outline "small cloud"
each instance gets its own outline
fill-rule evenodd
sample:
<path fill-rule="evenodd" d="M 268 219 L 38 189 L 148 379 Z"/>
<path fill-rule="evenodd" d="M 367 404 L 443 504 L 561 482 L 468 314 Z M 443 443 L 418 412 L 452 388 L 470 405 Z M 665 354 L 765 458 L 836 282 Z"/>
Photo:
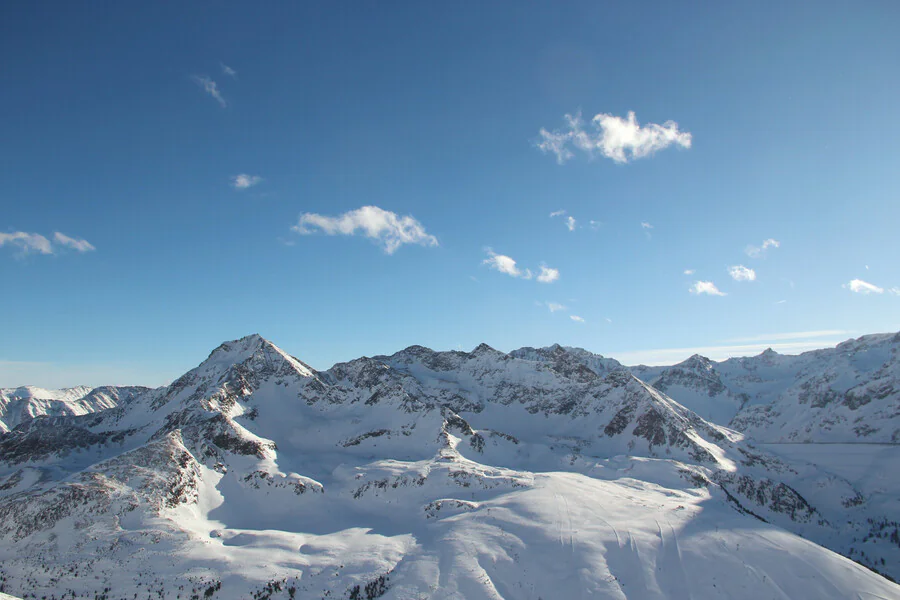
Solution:
<path fill-rule="evenodd" d="M 554 302 L 546 302 L 546 306 L 552 314 L 558 311 L 563 311 L 567 310 L 567 307 L 561 304 Z"/>
<path fill-rule="evenodd" d="M 852 292 L 867 295 L 871 293 L 880 294 L 884 293 L 884 289 L 875 285 L 859 279 L 853 279 L 848 284 L 844 284 L 842 287 L 850 289 Z"/>
<path fill-rule="evenodd" d="M 526 279 L 531 279 L 535 276 L 530 269 L 520 269 L 514 259 L 508 256 L 495 253 L 491 248 L 486 248 L 489 257 L 481 262 L 493 269 L 516 278 Z M 536 280 L 542 283 L 551 283 L 559 278 L 559 270 L 541 265 Z"/>
<path fill-rule="evenodd" d="M 770 238 L 764 241 L 760 246 L 748 245 L 745 250 L 745 253 L 752 258 L 764 257 L 768 248 L 780 248 L 780 242 L 774 239 Z"/>
<path fill-rule="evenodd" d="M 59 245 L 73 249 L 79 252 L 95 251 L 95 247 L 87 241 L 83 239 L 78 239 L 70 237 L 60 232 L 54 232 L 54 242 Z"/>
<path fill-rule="evenodd" d="M 756 274 L 755 270 L 746 267 L 742 265 L 729 266 L 728 271 L 729 275 L 736 281 L 754 281 L 756 278 Z"/>
<path fill-rule="evenodd" d="M 46 255 L 53 254 L 52 244 L 47 238 L 40 234 L 18 231 L 11 233 L 0 233 L 0 247 L 7 245 L 18 247 L 23 255 L 35 252 Z"/>
<path fill-rule="evenodd" d="M 787 303 L 787 300 L 779 300 L 781 301 L 777 301 L 773 304 L 778 305 Z"/>
<path fill-rule="evenodd" d="M 585 323 L 585 319 L 579 316 L 575 315 L 570 315 L 571 320 L 581 323 Z"/>
<path fill-rule="evenodd" d="M 565 215 L 567 211 L 565 210 L 559 210 L 557 211 L 551 212 L 549 215 L 550 218 L 554 218 L 556 217 Z"/>
<path fill-rule="evenodd" d="M 540 272 L 537 277 L 537 281 L 543 283 L 551 283 L 559 279 L 559 270 L 554 268 L 550 268 L 542 265 L 540 267 Z"/>
<path fill-rule="evenodd" d="M 220 104 L 223 108 L 227 106 L 226 102 L 218 89 L 216 82 L 207 76 L 197 76 L 192 76 L 192 80 L 199 85 Z"/>
<path fill-rule="evenodd" d="M 888 290 L 890 294 L 897 296 L 900 296 L 900 287 L 893 287 Z"/>
<path fill-rule="evenodd" d="M 589 225 L 591 230 L 595 230 L 599 229 L 602 224 L 602 222 L 594 220 L 589 220 Z"/>
<path fill-rule="evenodd" d="M 654 227 L 650 223 L 646 222 L 641 222 L 641 227 L 644 229 L 653 229 Z"/>
<path fill-rule="evenodd" d="M 379 243 L 387 254 L 393 254 L 402 244 L 417 244 L 425 246 L 438 246 L 438 240 L 434 236 L 427 234 L 422 224 L 410 215 L 401 217 L 394 213 L 375 206 L 365 206 L 333 217 L 312 213 L 305 213 L 301 215 L 297 225 L 293 226 L 291 230 L 302 235 L 314 234 L 318 229 L 328 235 L 355 235 L 359 233 Z"/>
<path fill-rule="evenodd" d="M 714 283 L 709 281 L 696 281 L 689 289 L 690 292 L 697 295 L 704 294 L 716 296 L 725 296 L 726 294 L 718 290 Z"/>
<path fill-rule="evenodd" d="M 228 66 L 223 63 L 219 62 L 223 73 L 233 78 L 236 78 L 237 74 L 235 70 Z"/>
<path fill-rule="evenodd" d="M 583 152 L 591 159 L 597 152 L 619 164 L 623 164 L 635 159 L 646 157 L 673 144 L 685 148 L 690 148 L 692 143 L 691 133 L 680 131 L 677 123 L 669 120 L 662 125 L 650 123 L 643 127 L 638 124 L 634 111 L 629 111 L 626 118 L 603 113 L 596 115 L 591 121 L 592 130 L 586 128 L 580 113 L 565 115 L 566 129 L 551 132 L 543 128 L 540 129 L 541 140 L 535 145 L 543 152 L 555 154 L 559 165 L 572 158 L 574 154 L 568 146 Z"/>
<path fill-rule="evenodd" d="M 605 319 L 607 323 L 613 323 L 613 320 L 610 318 L 606 317 Z"/>
<path fill-rule="evenodd" d="M 695 271 L 694 269 L 687 269 L 683 271 L 684 276 L 685 275 L 692 275 L 696 272 Z"/>
<path fill-rule="evenodd" d="M 568 216 L 566 220 L 566 225 L 569 230 L 569 231 L 573 231 L 576 227 L 576 219 L 571 216 Z"/>
<path fill-rule="evenodd" d="M 263 177 L 247 174 L 241 174 L 231 177 L 231 183 L 230 185 L 236 189 L 246 189 L 255 186 L 263 181 Z"/>
<path fill-rule="evenodd" d="M 523 270 L 519 269 L 515 260 L 508 256 L 495 253 L 491 248 L 486 248 L 489 258 L 485 259 L 482 264 L 486 264 L 491 268 L 500 272 L 516 278 L 531 279 L 532 275 L 531 271 L 527 269 Z"/>
<path fill-rule="evenodd" d="M 479 281 L 475 276 L 471 275 L 469 275 L 469 279 L 474 282 L 479 283 Z"/>
<path fill-rule="evenodd" d="M 867 265 L 865 265 L 865 269 L 868 270 L 869 270 L 869 266 Z"/>
<path fill-rule="evenodd" d="M 18 231 L 10 233 L 0 233 L 0 247 L 7 245 L 19 248 L 19 254 L 23 256 L 33 253 L 48 255 L 54 254 L 56 249 L 54 245 L 72 249 L 79 252 L 94 251 L 95 247 L 86 240 L 70 237 L 60 232 L 54 232 L 53 241 L 40 234 Z"/>

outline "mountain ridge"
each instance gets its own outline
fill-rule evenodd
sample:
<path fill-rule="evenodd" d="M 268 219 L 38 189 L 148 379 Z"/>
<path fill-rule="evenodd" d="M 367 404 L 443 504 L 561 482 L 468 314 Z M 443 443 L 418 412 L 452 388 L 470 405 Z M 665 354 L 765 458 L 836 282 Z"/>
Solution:
<path fill-rule="evenodd" d="M 633 593 L 649 584 L 668 597 L 692 588 L 694 597 L 714 598 L 761 586 L 807 594 L 810 579 L 826 573 L 818 597 L 840 597 L 860 588 L 881 596 L 900 595 L 900 589 L 856 563 L 897 578 L 900 546 L 892 541 L 900 510 L 882 488 L 864 488 L 813 464 L 773 455 L 740 432 L 709 421 L 617 363 L 558 345 L 506 354 L 481 343 L 471 352 L 437 351 L 414 345 L 388 356 L 362 357 L 318 372 L 256 334 L 218 345 L 202 363 L 173 382 L 98 412 L 37 417 L 0 435 L 0 577 L 10 592 L 77 590 L 84 597 L 103 592 L 93 582 L 136 593 L 171 594 L 178 588 L 213 597 L 357 597 L 367 588 L 391 598 L 412 598 L 426 590 L 432 597 L 526 597 L 520 585 L 551 598 L 565 589 L 568 597 Z M 720 364 L 696 359 L 679 366 L 685 383 Z M 856 361 L 870 367 L 871 349 L 851 345 Z M 893 374 L 892 368 L 872 368 L 877 385 Z M 746 564 L 767 577 L 749 580 Z M 717 551 L 722 544 L 748 553 Z M 462 539 L 476 540 L 473 551 L 460 543 Z M 789 559 L 800 551 L 808 563 Z M 681 570 L 688 580 L 670 577 Z M 710 572 L 728 573 L 721 581 Z"/>

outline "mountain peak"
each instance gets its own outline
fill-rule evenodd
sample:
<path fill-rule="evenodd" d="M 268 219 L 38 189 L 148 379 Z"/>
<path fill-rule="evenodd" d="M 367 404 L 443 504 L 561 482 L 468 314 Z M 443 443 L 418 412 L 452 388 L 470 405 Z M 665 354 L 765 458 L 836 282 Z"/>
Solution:
<path fill-rule="evenodd" d="M 313 369 L 290 355 L 257 333 L 254 333 L 235 340 L 224 342 L 217 347 L 201 365 L 207 369 L 211 367 L 222 367 L 227 368 L 233 365 L 240 364 L 252 359 L 260 359 L 266 362 L 276 361 L 290 363 L 301 375 L 308 376 L 314 375 Z"/>
<path fill-rule="evenodd" d="M 472 354 L 479 355 L 487 353 L 499 353 L 499 351 L 493 348 L 485 343 L 480 343 L 474 350 L 473 348 Z"/>

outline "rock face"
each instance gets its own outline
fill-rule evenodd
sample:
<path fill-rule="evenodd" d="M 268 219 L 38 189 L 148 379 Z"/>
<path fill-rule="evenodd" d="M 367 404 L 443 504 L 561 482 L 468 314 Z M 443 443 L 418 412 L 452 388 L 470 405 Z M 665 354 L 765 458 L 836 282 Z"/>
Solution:
<path fill-rule="evenodd" d="M 54 412 L 21 421 L 0 437 L 0 591 L 61 597 L 132 596 L 245 598 L 575 597 L 670 596 L 686 593 L 698 598 L 757 597 L 760 590 L 792 596 L 840 597 L 863 591 L 880 597 L 900 596 L 900 587 L 822 546 L 890 576 L 900 576 L 900 546 L 890 538 L 898 517 L 895 505 L 873 502 L 846 480 L 805 463 L 780 459 L 759 449 L 738 432 L 716 424 L 679 403 L 674 390 L 689 390 L 713 400 L 731 392 L 717 365 L 697 356 L 656 375 L 656 385 L 644 382 L 616 361 L 559 346 L 502 353 L 483 344 L 470 352 L 436 352 L 417 345 L 392 355 L 358 359 L 318 372 L 256 334 L 217 347 L 204 362 L 166 387 L 121 394 L 102 411 Z M 853 394 L 859 409 L 875 403 L 885 371 Z"/>

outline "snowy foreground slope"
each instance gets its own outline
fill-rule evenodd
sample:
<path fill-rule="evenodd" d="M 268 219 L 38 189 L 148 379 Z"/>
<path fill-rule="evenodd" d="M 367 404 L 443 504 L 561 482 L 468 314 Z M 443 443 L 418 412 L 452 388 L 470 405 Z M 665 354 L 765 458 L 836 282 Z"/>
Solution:
<path fill-rule="evenodd" d="M 877 573 L 900 578 L 899 507 L 890 495 L 873 493 L 877 483 L 855 481 L 785 453 L 763 450 L 735 431 L 711 423 L 607 359 L 552 348 L 504 354 L 483 345 L 470 352 L 436 352 L 415 346 L 393 355 L 358 359 L 319 373 L 256 335 L 221 345 L 201 365 L 166 387 L 148 391 L 101 411 L 28 419 L 0 437 L 0 591 L 25 597 L 188 598 L 900 598 L 900 587 Z"/>

